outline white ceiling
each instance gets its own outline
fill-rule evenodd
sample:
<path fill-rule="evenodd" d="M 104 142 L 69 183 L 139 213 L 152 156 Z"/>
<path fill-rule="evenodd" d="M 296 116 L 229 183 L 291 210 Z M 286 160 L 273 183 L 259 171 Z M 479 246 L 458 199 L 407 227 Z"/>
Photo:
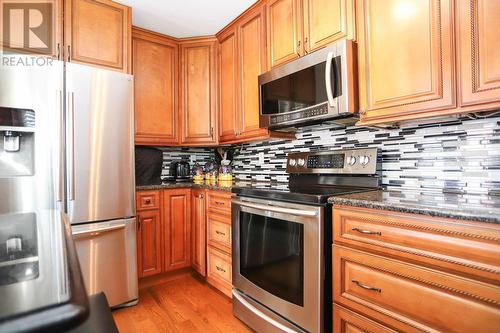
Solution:
<path fill-rule="evenodd" d="M 115 0 L 115 1 L 132 7 L 132 21 L 133 25 L 160 33 L 179 38 L 211 35 L 215 34 L 245 10 L 251 6 L 257 0 Z"/>

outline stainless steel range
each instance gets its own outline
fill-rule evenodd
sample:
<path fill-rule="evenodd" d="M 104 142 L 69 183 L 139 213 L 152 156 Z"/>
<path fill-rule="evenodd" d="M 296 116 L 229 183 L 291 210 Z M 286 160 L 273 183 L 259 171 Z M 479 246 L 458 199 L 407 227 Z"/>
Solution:
<path fill-rule="evenodd" d="M 364 149 L 335 151 L 316 153 L 295 153 L 288 156 L 287 171 L 290 175 L 288 187 L 282 185 L 233 187 L 232 212 L 233 300 L 233 313 L 258 332 L 331 332 L 331 225 L 332 207 L 326 202 L 330 196 L 349 193 L 374 190 L 378 188 L 379 182 L 377 175 L 377 148 Z"/>

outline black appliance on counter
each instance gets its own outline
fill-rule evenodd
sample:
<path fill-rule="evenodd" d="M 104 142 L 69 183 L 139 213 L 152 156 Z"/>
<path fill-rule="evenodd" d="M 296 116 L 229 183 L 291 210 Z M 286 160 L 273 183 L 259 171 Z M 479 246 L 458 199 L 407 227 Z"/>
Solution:
<path fill-rule="evenodd" d="M 163 159 L 163 154 L 161 150 L 155 148 L 149 147 L 135 147 L 135 163 L 136 185 L 154 185 L 161 184 L 162 181 L 161 178 Z"/>
<path fill-rule="evenodd" d="M 232 242 L 233 314 L 258 332 L 301 332 L 318 333 L 331 332 L 332 314 L 332 269 L 331 265 L 332 251 L 332 205 L 328 203 L 328 198 L 336 195 L 375 190 L 379 188 L 379 179 L 377 175 L 377 148 L 343 150 L 315 153 L 294 153 L 288 155 L 287 171 L 290 175 L 288 185 L 284 184 L 237 186 L 232 188 Z"/>
<path fill-rule="evenodd" d="M 169 175 L 168 179 L 170 180 L 179 181 L 190 181 L 191 179 L 190 167 L 189 162 L 188 162 L 184 160 L 180 160 L 182 161 L 177 161 L 171 162 L 169 171 Z"/>

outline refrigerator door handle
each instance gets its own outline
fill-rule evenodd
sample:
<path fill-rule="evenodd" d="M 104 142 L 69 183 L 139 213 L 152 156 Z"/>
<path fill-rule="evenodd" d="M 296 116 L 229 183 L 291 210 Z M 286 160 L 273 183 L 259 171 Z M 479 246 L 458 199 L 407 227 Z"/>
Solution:
<path fill-rule="evenodd" d="M 69 151 L 68 161 L 70 162 L 69 173 L 69 200 L 74 202 L 75 198 L 75 157 L 74 153 L 75 143 L 75 97 L 74 92 L 68 92 L 68 101 L 69 125 L 70 132 L 69 133 L 69 139 L 70 139 L 68 152 Z"/>
<path fill-rule="evenodd" d="M 76 239 L 84 238 L 88 236 L 97 236 L 103 233 L 105 233 L 118 230 L 123 229 L 125 228 L 125 224 L 119 224 L 121 225 L 116 225 L 107 227 L 92 229 L 84 231 L 81 231 L 73 232 L 73 238 Z"/>
<path fill-rule="evenodd" d="M 59 160 L 58 167 L 59 168 L 58 172 L 59 176 L 58 181 L 57 197 L 56 202 L 62 203 L 64 199 L 64 151 L 65 147 L 64 142 L 64 129 L 65 131 L 64 122 L 64 106 L 63 91 L 58 89 L 59 114 L 59 152 L 58 156 Z"/>

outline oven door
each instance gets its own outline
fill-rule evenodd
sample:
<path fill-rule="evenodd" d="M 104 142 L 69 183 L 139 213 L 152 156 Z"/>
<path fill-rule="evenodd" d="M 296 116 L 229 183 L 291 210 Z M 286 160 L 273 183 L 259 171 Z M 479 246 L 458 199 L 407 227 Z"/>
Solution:
<path fill-rule="evenodd" d="M 237 197 L 232 200 L 232 228 L 233 284 L 235 293 L 240 292 L 309 332 L 322 332 L 323 246 L 323 207 L 312 206 L 242 197 Z M 254 313 L 263 312 L 258 309 L 248 309 Z M 252 307 L 251 302 L 244 302 L 245 306 Z M 268 316 L 260 316 L 264 321 Z"/>

